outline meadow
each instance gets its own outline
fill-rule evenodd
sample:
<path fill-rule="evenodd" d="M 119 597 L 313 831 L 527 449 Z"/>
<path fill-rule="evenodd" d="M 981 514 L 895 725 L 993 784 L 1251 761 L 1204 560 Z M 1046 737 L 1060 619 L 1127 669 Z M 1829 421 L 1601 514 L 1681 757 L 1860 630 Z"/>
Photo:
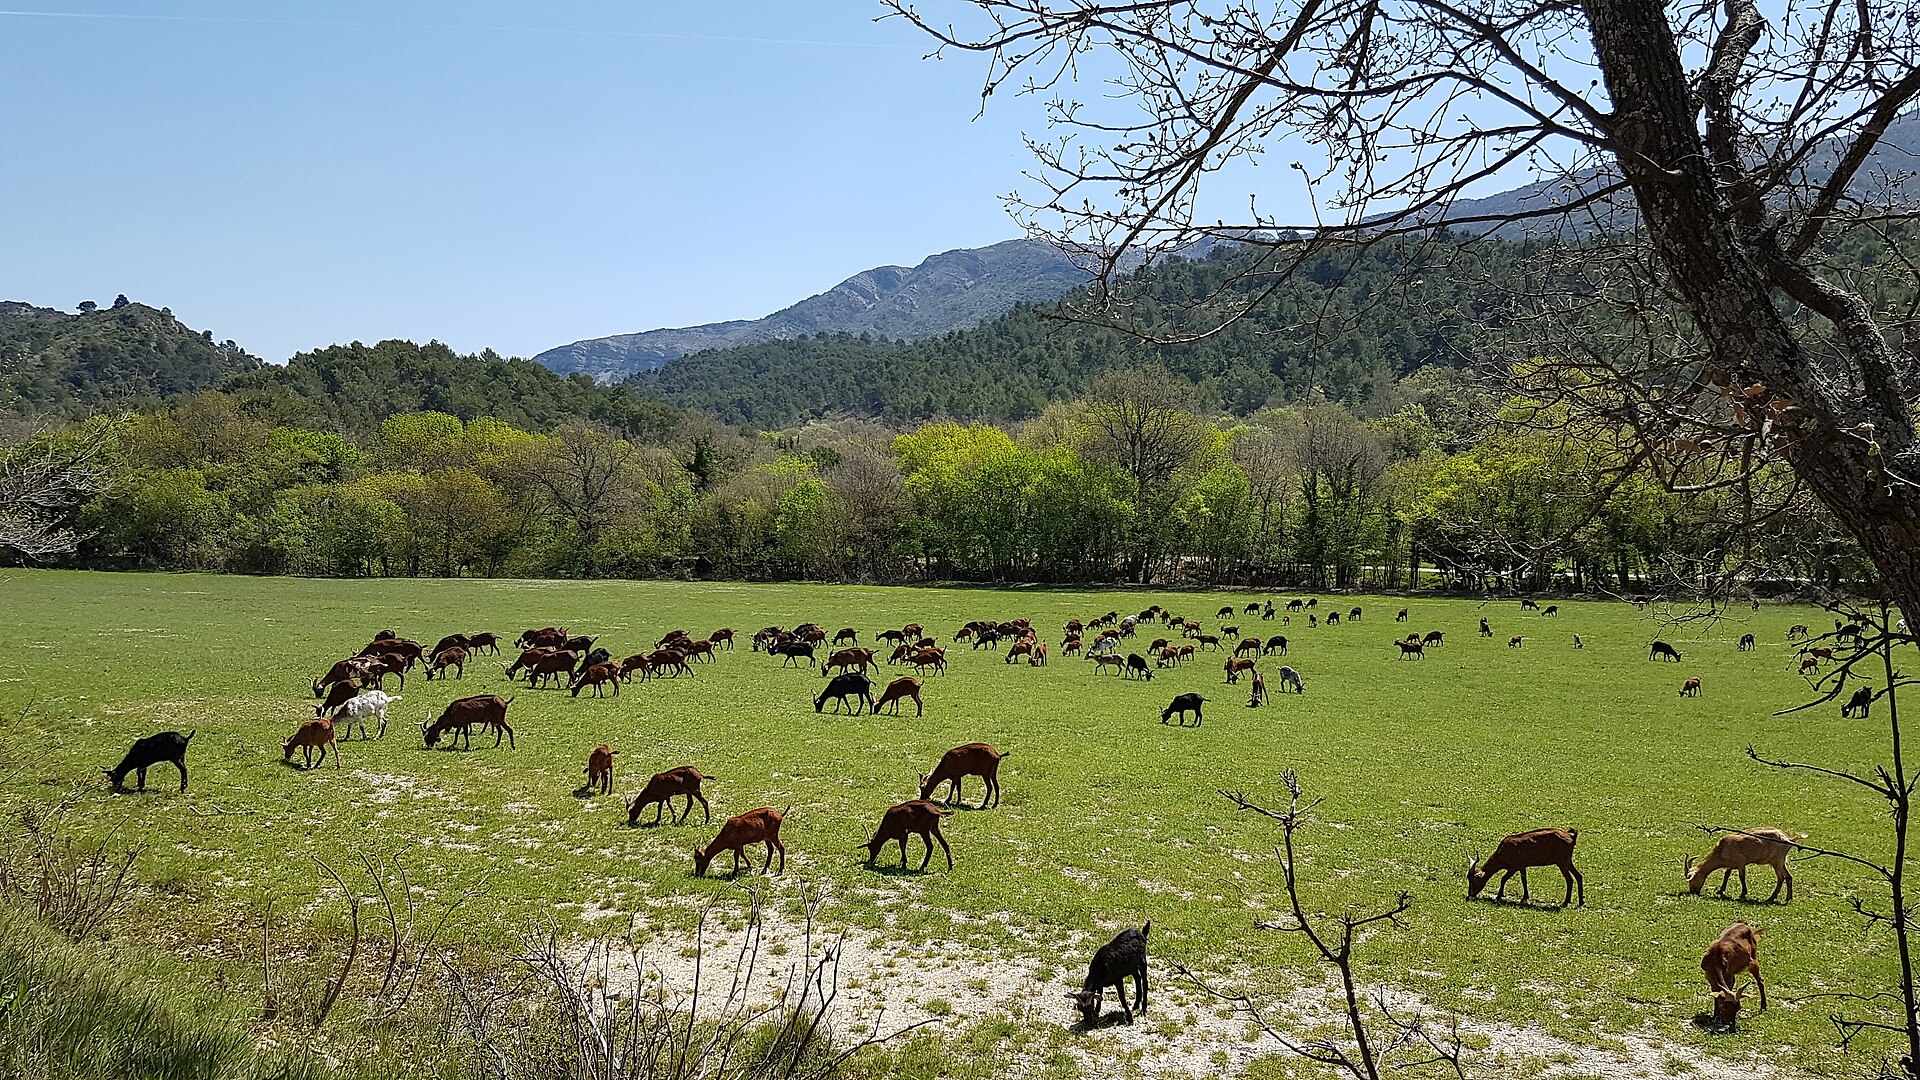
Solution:
<path fill-rule="evenodd" d="M 1326 606 L 1366 608 L 1362 622 L 1332 627 L 1235 618 L 1249 633 L 1289 635 L 1289 663 L 1308 689 L 1249 710 L 1246 685 L 1224 686 L 1219 654 L 1139 683 L 1057 654 L 1043 669 L 954 646 L 948 674 L 927 677 L 925 717 L 816 714 L 820 675 L 748 650 L 754 628 L 807 621 L 871 633 L 916 620 L 943 643 L 968 620 L 1029 618 L 1056 647 L 1065 620 L 1161 604 L 1216 627 L 1215 609 L 1269 594 L 620 582 L 330 580 L 10 571 L 0 576 L 0 780 L 10 808 L 50 803 L 79 788 L 66 819 L 85 836 L 113 830 L 145 842 L 135 920 L 160 929 L 185 977 L 258 990 L 254 942 L 264 902 L 323 928 L 340 920 L 314 857 L 347 868 L 355 850 L 403 856 L 426 904 L 474 891 L 455 933 L 479 947 L 549 921 L 582 933 L 627 925 L 669 941 L 728 880 L 692 878 L 691 847 L 711 838 L 720 818 L 759 806 L 787 807 L 788 865 L 772 896 L 791 906 L 801 881 L 828 890 L 831 922 L 885 934 L 910 966 L 918 942 L 962 943 L 982 956 L 1038 961 L 1071 990 L 1092 948 L 1122 926 L 1153 920 L 1153 952 L 1271 997 L 1324 980 L 1297 937 L 1253 928 L 1283 907 L 1272 823 L 1232 810 L 1219 788 L 1282 801 L 1279 772 L 1291 766 L 1320 804 L 1300 868 L 1310 908 L 1335 912 L 1412 893 L 1408 926 L 1369 935 L 1360 975 L 1487 1023 L 1530 1025 L 1580 1046 L 1648 1034 L 1693 1054 L 1827 1076 L 1858 1075 L 1886 1044 L 1836 1051 L 1827 992 L 1892 987 L 1892 940 L 1864 932 L 1847 898 L 1875 895 L 1862 872 L 1835 859 L 1799 859 L 1794 903 L 1769 905 L 1687 895 L 1681 861 L 1712 846 L 1695 825 L 1782 826 L 1823 846 L 1880 853 L 1889 847 L 1884 812 L 1865 792 L 1817 776 L 1764 769 L 1743 756 L 1749 742 L 1775 755 L 1858 769 L 1882 758 L 1884 719 L 1841 720 L 1837 703 L 1781 717 L 1809 694 L 1784 635 L 1793 622 L 1825 623 L 1818 610 L 1775 606 L 1675 625 L 1665 609 L 1562 600 L 1555 618 L 1523 611 L 1515 601 L 1339 597 Z M 385 739 L 341 741 L 343 763 L 304 771 L 282 764 L 281 743 L 313 708 L 308 682 L 385 627 L 429 644 L 451 631 L 517 632 L 553 623 L 600 636 L 619 658 L 672 629 L 737 628 L 741 644 L 689 678 L 638 682 L 605 699 L 510 686 L 497 663 L 472 663 L 461 682 L 408 680 Z M 870 870 L 863 845 L 887 805 L 917 796 L 916 779 L 949 747 L 975 740 L 1007 751 L 998 808 L 958 811 L 946 824 L 957 867 L 901 873 L 892 849 Z M 1545 825 L 1577 826 L 1587 905 L 1560 911 L 1558 873 L 1535 872 L 1533 905 L 1466 900 L 1465 867 L 1504 834 Z M 1771 1008 L 1728 1037 L 1693 1025 L 1708 1000 L 1698 958 L 1720 929 L 1739 919 L 1762 924 Z M 710 773 L 715 823 L 631 829 L 622 803 L 654 772 L 683 763 Z M 416 726 L 456 696 L 510 694 L 518 748 L 426 749 Z M 102 774 L 141 733 L 194 729 L 187 794 L 166 765 L 149 772 L 146 795 L 111 796 Z M 587 752 L 603 741 L 619 750 L 614 798 L 579 796 Z M 1163 726 L 1159 710 L 1183 690 L 1210 698 L 1203 727 Z M 1400 660 L 1392 643 L 1410 629 L 1447 634 L 1424 661 Z M 1682 664 L 1648 662 L 1654 637 L 1678 646 Z M 1756 902 L 1773 889 L 1771 871 L 1755 869 Z M 1702 697 L 1677 695 L 1685 676 L 1703 680 Z"/>

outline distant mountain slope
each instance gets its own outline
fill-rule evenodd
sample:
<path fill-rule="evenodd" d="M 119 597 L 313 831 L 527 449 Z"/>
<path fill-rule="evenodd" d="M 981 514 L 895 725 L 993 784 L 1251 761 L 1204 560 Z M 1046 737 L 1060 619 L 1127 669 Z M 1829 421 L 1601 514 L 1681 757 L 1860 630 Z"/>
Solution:
<path fill-rule="evenodd" d="M 958 249 L 931 256 L 913 268 L 882 266 L 854 275 L 833 288 L 766 317 L 589 339 L 543 352 L 533 359 L 560 374 L 583 372 L 601 382 L 616 381 L 634 373 L 656 369 L 668 361 L 697 352 L 823 334 L 866 334 L 885 339 L 918 340 L 986 322 L 1021 303 L 1051 301 L 1088 282 L 1088 276 L 1051 245 L 1031 240 L 1011 240 L 981 248 Z"/>
<path fill-rule="evenodd" d="M 1866 164 L 1849 184 L 1849 194 L 1870 203 L 1903 198 L 1910 205 L 1916 191 L 1910 182 L 1900 192 L 1886 189 L 1887 178 L 1920 172 L 1920 113 L 1912 113 L 1891 122 Z M 1594 190 L 1602 174 L 1592 171 L 1578 173 L 1571 183 L 1558 179 L 1538 182 L 1480 198 L 1457 200 L 1445 213 L 1449 219 L 1480 217 L 1495 219 L 1521 213 L 1533 214 L 1572 202 L 1587 190 Z M 1555 214 L 1493 226 L 1492 220 L 1479 228 L 1491 228 L 1494 234 L 1510 240 L 1527 236 L 1577 238 L 1633 227 L 1638 222 L 1631 193 L 1624 193 L 1611 204 L 1565 216 Z M 1852 145 L 1850 139 L 1833 139 L 1809 156 L 1805 165 L 1807 178 L 1816 183 L 1830 176 L 1842 154 Z"/>
<path fill-rule="evenodd" d="M 79 411 L 103 405 L 148 400 L 211 387 L 227 376 L 258 369 L 262 362 L 232 342 L 215 342 L 210 332 L 192 330 L 166 310 L 131 302 L 76 314 L 14 301 L 0 301 L 0 414 L 29 415 Z"/>

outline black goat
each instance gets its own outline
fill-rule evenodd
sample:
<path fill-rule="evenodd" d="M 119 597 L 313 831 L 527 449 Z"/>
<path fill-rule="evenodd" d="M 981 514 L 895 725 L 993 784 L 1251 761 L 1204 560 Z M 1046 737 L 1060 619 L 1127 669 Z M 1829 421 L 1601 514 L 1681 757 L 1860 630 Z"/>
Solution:
<path fill-rule="evenodd" d="M 832 678 L 820 695 L 815 699 L 816 713 L 824 712 L 824 702 L 830 699 L 836 700 L 836 711 L 844 711 L 849 698 L 855 699 L 852 707 L 855 713 L 859 713 L 861 701 L 870 708 L 874 705 L 871 695 L 872 683 L 867 675 L 860 673 L 845 673 Z"/>
<path fill-rule="evenodd" d="M 1129 677 L 1139 676 L 1150 682 L 1153 676 L 1153 671 L 1146 659 L 1138 654 L 1129 654 L 1126 660 L 1125 674 Z"/>
<path fill-rule="evenodd" d="M 1876 695 L 1873 686 L 1863 686 L 1856 690 L 1842 709 L 1842 717 L 1853 717 L 1866 718 L 1870 712 L 1870 707 Z"/>
<path fill-rule="evenodd" d="M 1096 952 L 1081 990 L 1067 995 L 1076 1003 L 1085 1025 L 1091 1026 L 1098 1021 L 1106 987 L 1113 986 L 1129 1024 L 1133 1021 L 1135 1009 L 1143 1016 L 1147 1009 L 1148 982 L 1147 965 L 1147 940 L 1151 925 L 1150 920 L 1139 931 L 1128 927 Z M 1133 1006 L 1129 1006 L 1123 979 L 1133 977 L 1136 984 L 1136 996 Z"/>
<path fill-rule="evenodd" d="M 124 791 L 124 779 L 129 771 L 137 773 L 137 790 L 145 792 L 145 774 L 149 767 L 164 762 L 171 762 L 180 772 L 180 791 L 187 791 L 188 777 L 185 756 L 194 730 L 183 735 L 174 730 L 144 737 L 136 741 L 116 768 L 102 770 L 110 779 L 114 792 Z"/>
<path fill-rule="evenodd" d="M 1195 726 L 1199 726 L 1203 721 L 1202 706 L 1206 699 L 1197 693 L 1186 693 L 1176 696 L 1162 714 L 1162 724 L 1168 723 L 1175 713 L 1179 714 L 1182 726 L 1186 726 L 1186 713 L 1191 712 L 1195 719 Z"/>

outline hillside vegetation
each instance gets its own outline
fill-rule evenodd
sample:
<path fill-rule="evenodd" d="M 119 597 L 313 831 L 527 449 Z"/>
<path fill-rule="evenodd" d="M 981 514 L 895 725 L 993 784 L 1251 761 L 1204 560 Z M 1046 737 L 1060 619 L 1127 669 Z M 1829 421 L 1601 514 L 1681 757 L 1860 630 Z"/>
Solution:
<path fill-rule="evenodd" d="M 216 342 L 210 331 L 195 331 L 182 323 L 168 310 L 122 299 L 111 307 L 72 313 L 10 301 L 0 301 L 0 415 L 72 414 L 107 405 L 136 404 L 205 388 L 228 376 L 259 369 L 262 362 L 231 341 Z"/>

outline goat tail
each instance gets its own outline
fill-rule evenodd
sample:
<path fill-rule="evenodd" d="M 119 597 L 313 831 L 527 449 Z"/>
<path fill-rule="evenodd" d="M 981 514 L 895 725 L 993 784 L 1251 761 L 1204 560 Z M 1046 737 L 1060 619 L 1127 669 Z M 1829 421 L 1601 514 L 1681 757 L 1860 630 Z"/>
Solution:
<path fill-rule="evenodd" d="M 1149 919 L 1144 923 L 1142 930 L 1142 936 L 1149 936 L 1151 928 L 1151 920 Z"/>
<path fill-rule="evenodd" d="M 193 737 L 197 733 L 197 729 L 193 729 L 188 732 L 183 741 L 190 742 Z M 1801 838 L 1804 838 L 1804 833 Z"/>
<path fill-rule="evenodd" d="M 1579 830 L 1573 827 L 1569 827 L 1568 832 L 1570 839 L 1570 846 L 1576 845 L 1579 835 Z"/>

